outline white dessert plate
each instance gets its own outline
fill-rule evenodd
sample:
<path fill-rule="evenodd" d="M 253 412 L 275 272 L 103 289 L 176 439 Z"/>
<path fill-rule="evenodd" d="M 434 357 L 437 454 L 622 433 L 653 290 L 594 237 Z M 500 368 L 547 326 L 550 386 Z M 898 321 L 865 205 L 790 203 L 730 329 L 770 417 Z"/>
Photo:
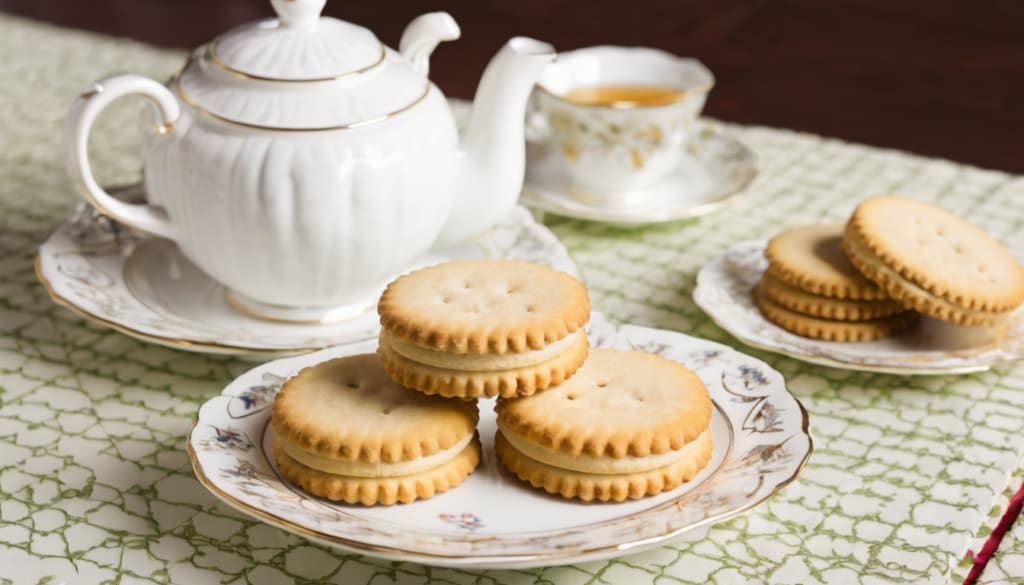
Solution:
<path fill-rule="evenodd" d="M 528 142 L 526 179 L 520 202 L 527 206 L 558 215 L 619 225 L 638 225 L 678 220 L 700 216 L 712 212 L 743 191 L 757 173 L 756 158 L 752 151 L 736 139 L 709 125 L 696 132 L 695 138 L 686 146 L 687 152 L 681 166 L 666 178 L 647 188 L 611 196 L 583 192 L 573 186 L 565 169 L 563 155 L 548 144 L 538 141 Z"/>
<path fill-rule="evenodd" d="M 334 503 L 309 495 L 280 477 L 271 451 L 270 405 L 282 382 L 302 368 L 338 356 L 375 351 L 375 340 L 265 363 L 238 377 L 218 396 L 203 404 L 186 444 L 198 480 L 225 503 L 267 523 L 339 549 L 396 560 L 457 567 L 495 568 L 530 567 L 579 562 L 617 556 L 662 544 L 687 531 L 729 518 L 753 507 L 795 479 L 812 451 L 806 410 L 787 389 L 781 375 L 762 362 L 723 345 L 673 332 L 630 326 L 614 327 L 595 314 L 587 331 L 594 346 L 646 350 L 681 362 L 698 373 L 708 387 L 715 404 L 711 428 L 715 444 L 711 463 L 693 480 L 667 493 L 622 503 L 585 503 L 548 495 L 523 483 L 501 468 L 492 452 L 495 425 L 492 400 L 481 400 L 479 430 L 485 451 L 480 466 L 463 484 L 431 499 L 387 507 L 367 507 Z"/>
<path fill-rule="evenodd" d="M 962 328 L 923 316 L 912 329 L 895 336 L 870 342 L 834 342 L 809 339 L 792 334 L 764 319 L 754 304 L 751 293 L 767 267 L 763 254 L 767 240 L 740 243 L 725 254 L 709 262 L 700 270 L 693 296 L 696 303 L 721 327 L 748 345 L 812 363 L 846 369 L 900 374 L 933 375 L 957 374 L 983 371 L 992 367 L 1024 359 L 1024 310 L 1017 311 L 1004 335 L 1000 339 L 983 334 L 974 328 Z"/>
<path fill-rule="evenodd" d="M 36 274 L 55 301 L 88 318 L 142 340 L 191 351 L 239 355 L 256 360 L 375 339 L 380 327 L 374 310 L 348 320 L 322 324 L 285 323 L 252 316 L 230 305 L 222 287 L 188 261 L 173 242 L 133 231 L 81 204 L 74 215 L 56 228 L 40 248 L 36 261 Z M 566 249 L 548 229 L 534 220 L 527 210 L 517 206 L 502 222 L 470 242 L 424 256 L 409 269 L 454 259 L 469 258 L 518 258 L 541 262 L 575 275 L 578 271 Z M 122 190 L 121 198 L 140 200 L 144 195 L 138 186 Z"/>

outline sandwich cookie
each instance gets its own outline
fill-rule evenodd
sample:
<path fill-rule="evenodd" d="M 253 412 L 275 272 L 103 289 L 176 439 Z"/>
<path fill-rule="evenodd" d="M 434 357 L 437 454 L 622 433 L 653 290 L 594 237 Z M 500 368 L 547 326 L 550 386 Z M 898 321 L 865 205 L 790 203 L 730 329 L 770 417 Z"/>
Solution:
<path fill-rule="evenodd" d="M 827 298 L 871 301 L 888 299 L 888 295 L 876 284 L 860 273 L 849 261 L 843 251 L 844 223 L 824 223 L 793 228 L 781 233 L 770 240 L 764 254 L 769 263 L 768 272 L 778 280 L 805 292 Z"/>
<path fill-rule="evenodd" d="M 868 341 L 888 336 L 907 328 L 915 322 L 914 314 L 897 302 L 889 298 L 881 288 L 861 274 L 846 257 L 842 247 L 844 227 L 843 223 L 827 223 L 798 227 L 785 231 L 771 240 L 764 251 L 770 264 L 754 292 L 754 302 L 765 319 L 796 335 L 831 341 Z"/>
<path fill-rule="evenodd" d="M 275 433 L 273 448 L 278 467 L 286 478 L 314 495 L 354 504 L 387 505 L 427 498 L 456 486 L 467 478 L 480 461 L 480 445 L 475 431 L 478 415 L 475 403 L 448 400 L 412 392 L 390 380 L 376 355 L 365 354 L 334 359 L 305 369 L 284 383 L 274 402 L 271 423 Z"/>
<path fill-rule="evenodd" d="M 766 291 L 763 281 L 755 288 L 754 295 L 755 304 L 765 319 L 794 334 L 819 340 L 849 342 L 877 340 L 904 331 L 916 323 L 918 315 L 912 311 L 904 311 L 885 317 L 856 320 L 838 320 L 819 317 L 795 311 L 782 304 L 776 302 Z"/>
<path fill-rule="evenodd" d="M 532 397 L 499 400 L 495 408 L 497 414 L 496 453 L 501 463 L 520 479 L 553 494 L 585 500 L 618 501 L 652 495 L 672 489 L 694 477 L 710 461 L 713 445 L 710 427 L 712 403 L 706 388 L 698 376 L 676 362 L 645 352 L 594 348 L 588 360 L 572 378 Z"/>
<path fill-rule="evenodd" d="M 963 325 L 989 325 L 1006 322 L 1008 314 L 1024 302 L 1024 269 L 1004 246 L 984 231 L 956 215 L 940 208 L 908 198 L 888 195 L 869 198 L 858 205 L 845 227 L 844 250 L 857 269 L 905 306 L 935 318 Z"/>
<path fill-rule="evenodd" d="M 590 308 L 586 289 L 578 279 L 545 265 L 519 260 L 463 260 L 425 268 L 400 277 L 385 289 L 378 306 L 382 326 L 378 352 L 390 376 L 404 386 L 426 393 L 467 399 L 499 395 L 509 397 L 530 395 L 569 378 L 586 359 L 588 344 L 583 328 L 589 318 Z"/>
<path fill-rule="evenodd" d="M 907 310 L 894 300 L 879 300 L 875 301 L 832 298 L 813 294 L 785 283 L 770 273 L 765 273 L 758 286 L 761 295 L 769 301 L 790 311 L 804 315 L 828 320 L 847 321 L 861 321 L 885 318 Z"/>

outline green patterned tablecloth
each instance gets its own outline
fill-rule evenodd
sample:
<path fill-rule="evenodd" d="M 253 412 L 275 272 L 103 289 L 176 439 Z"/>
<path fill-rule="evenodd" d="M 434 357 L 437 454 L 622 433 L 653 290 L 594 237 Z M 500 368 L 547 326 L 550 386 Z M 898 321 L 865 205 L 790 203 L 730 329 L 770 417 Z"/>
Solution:
<path fill-rule="evenodd" d="M 1024 577 L 1024 521 L 1018 519 L 1004 535 L 997 554 L 987 564 L 979 583 L 1019 583 Z M 975 553 L 979 552 L 1007 509 L 1011 499 L 1024 482 L 1024 468 L 1019 467 L 1012 476 L 1004 492 L 993 504 L 986 524 L 969 543 L 969 550 Z M 966 576 L 972 567 L 973 559 L 966 557 L 961 560 L 959 569 L 954 573 L 959 577 Z"/>
<path fill-rule="evenodd" d="M 74 95 L 89 82 L 112 73 L 134 71 L 165 79 L 179 67 L 184 55 L 0 16 L 0 582 L 243 583 L 616 583 L 939 583 L 963 578 L 963 553 L 990 529 L 1011 475 L 1019 469 L 1024 445 L 1024 366 L 968 376 L 917 378 L 851 373 L 748 350 L 780 369 L 809 410 L 817 450 L 799 480 L 752 512 L 663 548 L 613 561 L 535 570 L 479 573 L 388 562 L 338 553 L 254 521 L 216 502 L 194 479 L 184 451 L 184 439 L 200 404 L 249 365 L 233 359 L 203 356 L 147 345 L 87 322 L 54 305 L 34 279 L 32 259 L 37 246 L 78 201 L 64 174 L 60 138 L 63 116 Z M 736 344 L 697 309 L 689 297 L 698 267 L 737 241 L 768 235 L 785 226 L 825 218 L 842 219 L 863 196 L 893 191 L 934 201 L 986 227 L 1024 258 L 1024 178 L 781 130 L 727 127 L 757 152 L 763 170 L 745 197 L 704 219 L 629 231 L 551 217 L 549 224 L 574 255 L 591 290 L 595 308 L 619 320 L 663 327 Z M 101 183 L 127 182 L 139 174 L 134 134 L 136 102 L 107 113 L 96 129 L 93 158 Z M 1024 538 L 1018 525 L 983 578 L 1024 582 Z"/>

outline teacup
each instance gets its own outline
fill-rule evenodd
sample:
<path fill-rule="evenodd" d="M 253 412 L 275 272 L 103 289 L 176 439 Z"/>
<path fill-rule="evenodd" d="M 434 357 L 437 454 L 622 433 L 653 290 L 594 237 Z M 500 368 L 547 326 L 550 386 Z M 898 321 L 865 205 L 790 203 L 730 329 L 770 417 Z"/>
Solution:
<path fill-rule="evenodd" d="M 556 61 L 546 68 L 538 83 L 536 105 L 544 121 L 550 143 L 560 151 L 574 188 L 584 190 L 588 196 L 603 195 L 610 197 L 654 184 L 674 171 L 686 155 L 684 147 L 714 83 L 712 73 L 699 61 L 652 48 L 599 46 L 559 54 Z"/>

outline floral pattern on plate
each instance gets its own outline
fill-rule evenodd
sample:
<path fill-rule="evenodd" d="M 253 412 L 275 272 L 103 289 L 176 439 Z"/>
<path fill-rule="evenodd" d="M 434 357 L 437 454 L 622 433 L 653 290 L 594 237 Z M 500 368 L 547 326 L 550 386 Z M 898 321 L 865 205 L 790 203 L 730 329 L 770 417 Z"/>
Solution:
<path fill-rule="evenodd" d="M 847 369 L 907 374 L 948 374 L 981 371 L 1024 358 L 1024 308 L 1016 313 L 1004 337 L 999 344 L 985 344 L 973 347 L 963 345 L 963 337 L 955 327 L 925 317 L 911 330 L 889 338 L 867 342 L 832 342 L 804 338 L 788 332 L 764 319 L 754 304 L 751 293 L 768 266 L 762 254 L 768 241 L 761 240 L 738 244 L 725 254 L 709 262 L 700 270 L 693 295 L 696 303 L 722 328 L 749 345 L 809 362 Z"/>
<path fill-rule="evenodd" d="M 447 493 L 407 505 L 371 508 L 337 504 L 306 494 L 283 479 L 277 471 L 270 448 L 273 438 L 269 408 L 254 408 L 251 416 L 233 416 L 232 405 L 261 387 L 272 395 L 286 378 L 305 367 L 333 357 L 375 350 L 373 341 L 270 362 L 243 374 L 202 407 L 188 440 L 188 450 L 198 478 L 212 493 L 231 505 L 266 522 L 338 548 L 393 559 L 465 567 L 530 567 L 605 558 L 661 543 L 692 529 L 728 518 L 755 505 L 795 479 L 812 451 L 806 411 L 788 391 L 781 375 L 762 362 L 722 345 L 675 332 L 625 325 L 616 327 L 596 313 L 587 329 L 594 346 L 650 351 L 678 361 L 696 371 L 708 386 L 716 406 L 711 426 L 716 445 L 710 464 L 693 481 L 658 496 L 617 504 L 590 504 L 553 497 L 520 483 L 503 470 L 493 456 L 494 415 L 491 401 L 481 401 L 480 436 L 484 446 L 483 463 L 465 483 Z M 235 442 L 219 438 L 228 431 L 245 438 Z"/>

